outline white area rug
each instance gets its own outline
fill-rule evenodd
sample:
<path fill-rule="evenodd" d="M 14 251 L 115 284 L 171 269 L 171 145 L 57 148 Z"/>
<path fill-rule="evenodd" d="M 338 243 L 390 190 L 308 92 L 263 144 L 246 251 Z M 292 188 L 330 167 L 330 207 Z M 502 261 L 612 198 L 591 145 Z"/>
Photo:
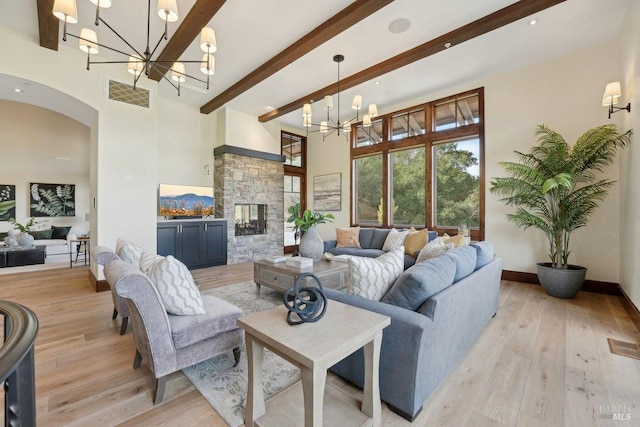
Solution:
<path fill-rule="evenodd" d="M 233 367 L 234 360 L 231 352 L 227 352 L 208 360 L 183 370 L 185 374 L 211 405 L 230 426 L 234 427 L 242 425 L 247 386 L 247 366 L 246 349 L 243 345 L 241 360 L 237 367 Z M 265 310 L 282 303 L 282 293 L 270 289 L 263 286 L 258 297 L 255 282 L 248 281 L 219 288 L 206 293 L 223 299 L 241 308 L 246 315 L 256 312 Z M 299 370 L 294 366 L 265 349 L 263 368 L 263 387 L 266 398 L 286 388 L 300 379 Z"/>

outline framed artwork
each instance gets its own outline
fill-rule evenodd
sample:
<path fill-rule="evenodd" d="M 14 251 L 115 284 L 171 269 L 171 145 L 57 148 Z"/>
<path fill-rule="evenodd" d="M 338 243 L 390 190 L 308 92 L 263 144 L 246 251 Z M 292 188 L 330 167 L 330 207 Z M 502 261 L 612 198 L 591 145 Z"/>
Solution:
<path fill-rule="evenodd" d="M 35 183 L 30 183 L 30 203 L 29 216 L 38 217 L 56 217 L 75 216 L 75 185 L 71 184 L 57 184 Z"/>
<path fill-rule="evenodd" d="M 15 218 L 15 207 L 16 203 L 15 194 L 15 185 L 0 185 L 0 221 L 6 221 L 10 218 Z"/>
<path fill-rule="evenodd" d="M 341 173 L 335 173 L 333 174 L 314 176 L 314 200 L 313 209 L 323 211 L 341 211 Z"/>

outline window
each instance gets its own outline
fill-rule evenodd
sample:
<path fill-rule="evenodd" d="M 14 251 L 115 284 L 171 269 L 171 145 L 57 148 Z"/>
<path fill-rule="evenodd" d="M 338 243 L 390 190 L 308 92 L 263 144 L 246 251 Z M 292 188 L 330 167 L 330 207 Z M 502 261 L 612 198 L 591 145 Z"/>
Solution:
<path fill-rule="evenodd" d="M 471 91 L 378 117 L 371 127 L 365 128 L 360 124 L 354 125 L 352 135 L 352 221 L 353 225 L 392 227 L 425 227 L 439 232 L 456 233 L 458 225 L 466 223 L 471 230 L 471 238 L 478 240 L 484 239 L 484 197 L 483 158 L 484 142 L 483 119 L 483 88 Z"/>
<path fill-rule="evenodd" d="M 284 132 L 282 132 L 281 137 L 282 155 L 285 156 L 285 165 L 297 167 L 301 168 L 305 166 L 303 159 L 303 142 L 306 138 L 296 135 Z"/>
<path fill-rule="evenodd" d="M 440 143 L 433 147 L 435 186 L 435 225 L 439 228 L 455 228 L 460 224 L 466 223 L 470 228 L 477 228 L 480 222 L 479 213 L 480 179 L 479 160 L 480 145 L 478 137 Z"/>
<path fill-rule="evenodd" d="M 356 195 L 355 200 L 356 223 L 364 225 L 377 225 L 382 224 L 382 203 L 383 199 L 382 194 L 382 155 L 381 154 L 359 158 L 354 161 L 354 172 L 358 185 L 355 190 Z"/>
<path fill-rule="evenodd" d="M 425 147 L 420 147 L 407 150 L 391 152 L 389 164 L 391 168 L 390 175 L 392 181 L 390 199 L 389 223 L 393 225 L 419 226 L 424 228 L 425 222 Z"/>
<path fill-rule="evenodd" d="M 305 190 L 306 172 L 306 138 L 302 136 L 282 131 L 281 134 L 281 154 L 285 157 L 284 168 L 284 249 L 285 253 L 293 252 L 295 247 L 296 241 L 291 223 L 286 222 L 289 216 L 288 211 L 290 206 L 300 203 L 302 211 L 306 205 L 306 194 Z"/>

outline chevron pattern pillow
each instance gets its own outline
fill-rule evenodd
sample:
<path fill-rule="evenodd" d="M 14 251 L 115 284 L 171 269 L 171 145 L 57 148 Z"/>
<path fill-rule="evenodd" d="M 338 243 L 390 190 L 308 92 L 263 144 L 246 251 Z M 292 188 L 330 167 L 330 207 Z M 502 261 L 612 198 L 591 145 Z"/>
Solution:
<path fill-rule="evenodd" d="M 152 265 L 157 262 L 165 258 L 165 257 L 159 255 L 151 252 L 143 251 L 140 258 L 139 265 L 140 269 L 143 273 L 147 274 Z"/>
<path fill-rule="evenodd" d="M 371 300 L 379 301 L 391 287 L 397 278 L 401 275 L 404 270 L 404 247 L 401 246 L 377 258 L 370 258 L 354 256 L 349 256 L 350 280 L 347 288 L 347 292 L 353 294 L 358 295 Z"/>
<path fill-rule="evenodd" d="M 150 268 L 147 274 L 156 287 L 160 295 L 167 312 L 177 315 L 194 315 L 206 313 L 200 292 L 197 288 L 189 271 L 185 265 L 170 255 L 161 260 L 155 262 Z"/>
<path fill-rule="evenodd" d="M 394 250 L 398 248 L 403 247 L 405 240 L 409 233 L 408 229 L 404 231 L 399 231 L 395 229 L 391 229 L 388 234 L 384 242 L 382 249 L 383 251 L 388 252 Z"/>
<path fill-rule="evenodd" d="M 120 242 L 121 238 L 117 243 L 121 246 L 117 247 L 116 253 L 121 259 L 130 263 L 137 266 L 139 265 L 140 260 L 143 250 L 139 247 L 129 242 L 125 241 Z"/>

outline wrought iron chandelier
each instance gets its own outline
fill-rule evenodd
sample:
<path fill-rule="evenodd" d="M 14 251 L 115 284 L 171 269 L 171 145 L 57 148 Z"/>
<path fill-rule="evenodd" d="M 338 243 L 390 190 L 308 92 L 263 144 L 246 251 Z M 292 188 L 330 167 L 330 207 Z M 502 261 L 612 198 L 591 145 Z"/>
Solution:
<path fill-rule="evenodd" d="M 328 136 L 336 132 L 340 135 L 341 130 L 347 139 L 351 130 L 351 123 L 359 121 L 359 113 L 362 106 L 362 95 L 355 95 L 352 104 L 352 109 L 356 110 L 356 115 L 348 120 L 340 122 L 340 63 L 344 61 L 344 56 L 339 54 L 333 57 L 333 61 L 337 63 L 338 72 L 337 89 L 337 116 L 335 120 L 330 116 L 330 111 L 333 107 L 333 98 L 329 95 L 325 96 L 323 100 L 323 107 L 326 111 L 327 117 L 318 124 L 312 122 L 311 102 L 303 105 L 303 125 L 307 130 L 307 135 L 311 132 L 321 132 L 323 135 L 323 141 Z M 368 108 L 368 114 L 363 116 L 363 127 L 370 127 L 372 118 L 378 115 L 376 104 L 370 104 Z M 317 129 L 309 130 L 313 126 L 317 127 Z"/>
<path fill-rule="evenodd" d="M 67 32 L 67 24 L 74 24 L 78 22 L 77 5 L 75 0 L 54 0 L 53 15 L 64 22 L 64 28 L 63 41 L 67 41 L 67 35 L 79 40 L 79 47 L 82 51 L 87 53 L 87 71 L 92 64 L 127 64 L 127 69 L 134 77 L 134 90 L 140 77 L 144 74 L 148 77 L 152 69 L 156 69 L 162 76 L 167 81 L 180 93 L 181 84 L 189 78 L 206 84 L 207 91 L 209 88 L 210 76 L 214 75 L 215 67 L 215 59 L 212 54 L 216 52 L 217 46 L 214 30 L 206 26 L 201 30 L 200 41 L 200 47 L 204 53 L 202 60 L 174 61 L 168 61 L 153 59 L 155 53 L 163 39 L 168 41 L 168 23 L 178 21 L 178 13 L 176 0 L 158 0 L 158 15 L 164 21 L 164 32 L 151 52 L 150 47 L 151 0 L 148 0 L 148 10 L 146 40 L 146 48 L 142 53 L 136 49 L 108 23 L 100 17 L 100 8 L 110 8 L 113 0 L 88 0 L 96 6 L 95 25 L 98 26 L 102 23 L 125 44 L 131 51 L 127 52 L 99 43 L 96 32 L 88 28 L 83 28 L 79 36 Z M 92 61 L 90 56 L 99 53 L 100 47 L 128 56 L 128 60 L 114 61 Z M 185 63 L 189 64 L 194 63 L 200 64 L 200 71 L 206 75 L 206 81 L 186 73 Z M 171 69 L 171 79 L 164 75 Z"/>

